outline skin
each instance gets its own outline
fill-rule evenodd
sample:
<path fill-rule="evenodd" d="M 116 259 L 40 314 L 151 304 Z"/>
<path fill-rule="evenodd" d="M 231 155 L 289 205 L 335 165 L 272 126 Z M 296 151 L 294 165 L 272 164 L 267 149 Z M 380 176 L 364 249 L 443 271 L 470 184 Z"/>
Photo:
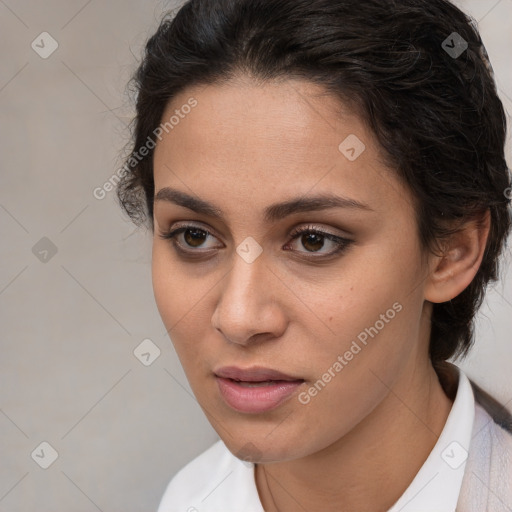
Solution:
<path fill-rule="evenodd" d="M 194 393 L 214 429 L 235 455 L 255 462 L 255 481 L 266 512 L 306 510 L 343 511 L 389 509 L 407 488 L 433 448 L 445 423 L 453 402 L 445 395 L 427 354 L 432 304 L 454 298 L 471 282 L 480 265 L 488 232 L 488 215 L 482 227 L 473 222 L 445 244 L 443 254 L 434 255 L 421 250 L 410 192 L 385 165 L 376 139 L 356 114 L 312 83 L 294 80 L 257 84 L 241 76 L 226 84 L 187 88 L 168 105 L 163 120 L 193 96 L 199 104 L 157 144 L 154 156 L 155 191 L 171 186 L 222 208 L 226 216 L 220 220 L 163 200 L 155 202 L 152 272 L 156 303 Z M 269 367 L 306 380 L 296 394 L 272 411 L 256 414 L 235 412 L 223 400 L 212 371 L 224 365 Z M 295 214 L 268 225 L 263 219 L 264 207 L 292 198 L 332 192 L 368 204 L 370 211 L 342 208 Z M 348 348 L 362 330 L 373 325 L 397 301 L 403 309 L 305 406 L 296 395 L 312 386 Z M 201 243 L 179 234 L 177 240 L 189 251 L 207 251 L 197 260 L 180 257 L 171 242 L 158 236 L 185 221 L 214 233 Z M 293 227 L 310 226 L 354 241 L 340 255 L 320 259 L 336 247 L 327 239 L 315 246 L 305 237 L 290 240 Z M 355 134 L 367 147 L 355 161 L 349 161 L 337 147 L 349 134 Z M 249 265 L 235 249 L 250 235 L 264 251 Z"/>

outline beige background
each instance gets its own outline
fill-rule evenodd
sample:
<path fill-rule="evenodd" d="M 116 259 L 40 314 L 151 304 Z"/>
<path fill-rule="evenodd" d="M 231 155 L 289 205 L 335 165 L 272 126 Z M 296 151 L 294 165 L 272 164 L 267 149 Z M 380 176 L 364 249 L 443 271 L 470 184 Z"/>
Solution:
<path fill-rule="evenodd" d="M 0 316 L 1 334 L 0 385 L 0 511 L 80 511 L 129 512 L 155 510 L 168 481 L 178 469 L 217 439 L 190 391 L 155 306 L 150 278 L 150 237 L 130 224 L 115 204 L 113 191 L 100 201 L 92 193 L 118 170 L 120 151 L 129 138 L 127 125 L 134 111 L 124 90 L 147 37 L 153 32 L 163 11 L 173 6 L 170 2 L 75 0 L 32 1 L 0 0 L 1 65 L 0 70 Z M 478 342 L 470 358 L 462 364 L 470 376 L 510 406 L 512 402 L 511 366 L 512 288 L 509 250 L 502 280 L 489 295 L 479 317 Z M 512 0 L 460 1 L 460 5 L 477 19 L 497 75 L 500 93 L 508 111 L 512 112 L 512 67 L 509 62 L 512 45 Z M 45 30 L 58 42 L 58 49 L 45 60 L 30 47 L 31 42 Z M 144 366 L 132 352 L 147 337 L 158 346 L 162 354 L 149 366 Z M 35 462 L 49 461 L 50 449 L 38 446 L 46 440 L 59 455 L 46 471 Z M 48 238 L 58 252 L 33 254 L 50 248 Z"/>

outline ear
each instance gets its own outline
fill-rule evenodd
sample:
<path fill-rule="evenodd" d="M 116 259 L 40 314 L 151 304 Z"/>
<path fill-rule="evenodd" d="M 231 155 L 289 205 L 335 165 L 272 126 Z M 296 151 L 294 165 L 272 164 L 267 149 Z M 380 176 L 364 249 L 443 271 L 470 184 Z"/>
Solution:
<path fill-rule="evenodd" d="M 453 235 L 445 242 L 442 255 L 430 255 L 430 273 L 425 286 L 425 299 L 433 303 L 440 303 L 448 301 L 459 295 L 471 283 L 479 268 L 483 257 L 490 228 L 490 211 L 486 209 L 485 213 L 465 223 L 458 232 Z"/>

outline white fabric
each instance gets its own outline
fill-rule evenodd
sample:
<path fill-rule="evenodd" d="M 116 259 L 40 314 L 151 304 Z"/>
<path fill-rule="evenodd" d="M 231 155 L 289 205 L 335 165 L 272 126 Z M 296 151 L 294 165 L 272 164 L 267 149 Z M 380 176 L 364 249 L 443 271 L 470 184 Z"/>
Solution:
<path fill-rule="evenodd" d="M 482 407 L 477 404 L 469 456 L 466 465 L 466 469 L 458 505 L 457 512 L 512 512 L 512 434 L 499 427 Z"/>
<path fill-rule="evenodd" d="M 475 412 L 475 404 L 473 392 L 469 380 L 463 372 L 459 370 L 459 379 L 457 393 L 445 425 L 437 442 L 428 457 L 410 485 L 399 499 L 388 512 L 455 512 L 463 479 L 470 444 Z"/>
<path fill-rule="evenodd" d="M 486 411 L 476 404 L 469 380 L 460 369 L 457 393 L 446 423 L 434 448 L 406 491 L 388 512 L 512 512 L 512 436 L 496 425 Z M 161 501 L 158 512 L 264 512 L 258 494 L 254 477 L 254 464 L 241 461 L 229 451 L 222 441 L 218 441 L 179 471 L 169 484 Z M 494 503 L 490 509 L 487 503 Z"/>

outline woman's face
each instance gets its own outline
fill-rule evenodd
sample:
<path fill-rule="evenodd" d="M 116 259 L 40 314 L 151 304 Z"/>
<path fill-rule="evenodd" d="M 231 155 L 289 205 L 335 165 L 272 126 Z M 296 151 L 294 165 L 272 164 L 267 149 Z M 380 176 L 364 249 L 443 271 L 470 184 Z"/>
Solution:
<path fill-rule="evenodd" d="M 232 452 L 253 461 L 265 462 L 296 459 L 327 448 L 389 407 L 390 395 L 410 385 L 417 370 L 428 365 L 428 318 L 424 294 L 427 269 L 422 259 L 410 193 L 384 164 L 374 137 L 359 118 L 340 108 L 340 103 L 309 82 L 287 81 L 261 86 L 242 80 L 224 85 L 190 88 L 174 99 L 164 113 L 163 122 L 175 117 L 156 146 L 154 157 L 155 194 L 159 195 L 154 207 L 153 286 L 158 308 L 194 393 L 213 427 Z M 234 366 L 243 371 L 256 367 L 282 372 L 292 381 L 282 382 L 279 376 L 256 372 L 237 375 L 241 380 L 274 381 L 270 383 L 239 383 L 217 376 L 221 368 Z M 210 205 L 210 212 L 186 208 L 173 191 Z M 185 227 L 170 240 L 159 235 Z M 345 198 L 337 204 L 323 202 L 330 196 Z"/>

